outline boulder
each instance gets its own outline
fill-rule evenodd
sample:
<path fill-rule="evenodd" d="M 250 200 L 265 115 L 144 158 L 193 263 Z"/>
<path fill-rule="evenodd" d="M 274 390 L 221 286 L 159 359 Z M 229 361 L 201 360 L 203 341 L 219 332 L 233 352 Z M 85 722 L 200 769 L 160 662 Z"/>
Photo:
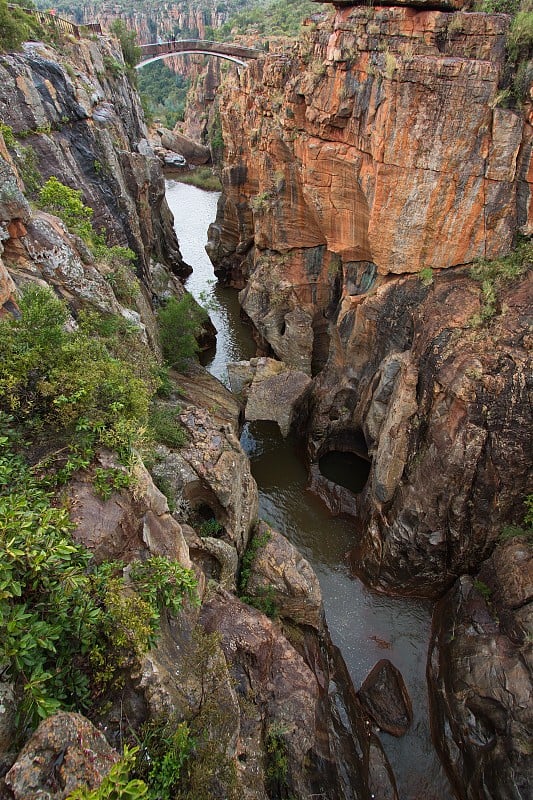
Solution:
<path fill-rule="evenodd" d="M 15 800 L 64 800 L 77 787 L 86 786 L 90 789 L 96 788 L 119 758 L 119 754 L 108 744 L 103 734 L 80 714 L 60 712 L 42 722 L 19 754 L 16 761 L 5 777 L 5 782 Z"/>
<path fill-rule="evenodd" d="M 236 362 L 228 364 L 228 373 L 231 387 L 234 392 L 242 394 L 246 398 L 245 417 L 247 421 L 261 420 L 274 421 L 278 423 L 282 436 L 286 437 L 289 433 L 299 407 L 311 382 L 310 377 L 301 371 L 291 368 L 282 362 L 269 358 L 253 358 L 248 362 Z"/>
<path fill-rule="evenodd" d="M 308 625 L 320 632 L 324 626 L 324 614 L 320 586 L 317 578 L 309 563 L 286 538 L 260 520 L 254 529 L 254 536 L 265 542 L 258 549 L 251 566 L 250 575 L 246 585 L 246 594 L 260 599 L 267 597 L 273 604 L 280 617 L 288 619 L 300 625 Z"/>
<path fill-rule="evenodd" d="M 406 733 L 412 722 L 412 704 L 400 671 L 388 659 L 381 659 L 375 665 L 364 681 L 358 693 L 360 701 L 379 727 L 383 730 L 395 736 L 401 736 Z"/>
<path fill-rule="evenodd" d="M 206 164 L 210 162 L 211 157 L 209 148 L 197 143 L 180 133 L 163 128 L 158 128 L 158 133 L 161 138 L 161 145 L 165 148 L 179 154 L 191 165 L 197 166 Z"/>

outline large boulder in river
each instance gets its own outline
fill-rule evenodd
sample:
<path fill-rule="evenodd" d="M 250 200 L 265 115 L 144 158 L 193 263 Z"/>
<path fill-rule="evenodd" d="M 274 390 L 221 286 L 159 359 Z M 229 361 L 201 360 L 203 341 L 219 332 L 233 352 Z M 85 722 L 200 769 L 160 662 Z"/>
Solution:
<path fill-rule="evenodd" d="M 271 358 L 261 357 L 245 361 L 231 363 L 227 365 L 231 388 L 234 392 L 241 393 L 246 398 L 245 417 L 248 421 L 260 420 L 277 422 L 283 437 L 289 434 L 296 412 L 304 397 L 311 382 L 311 378 L 300 370 L 294 369 L 282 362 Z"/>
<path fill-rule="evenodd" d="M 516 537 L 497 548 L 494 554 L 483 566 L 478 578 L 462 577 L 436 607 L 428 670 L 434 733 L 437 747 L 460 798 L 527 800 L 533 784 L 533 762 L 531 758 L 531 743 L 533 739 L 532 673 L 533 669 L 533 556 L 531 546 L 524 537 Z"/>
<path fill-rule="evenodd" d="M 375 665 L 364 681 L 358 693 L 359 698 L 368 712 L 381 729 L 395 736 L 401 736 L 406 733 L 412 721 L 412 704 L 401 674 L 397 668 L 387 659 L 381 659 Z"/>
<path fill-rule="evenodd" d="M 161 138 L 161 145 L 165 148 L 181 155 L 191 164 L 197 166 L 209 163 L 211 157 L 209 148 L 195 142 L 181 133 L 163 128 L 159 128 L 158 132 Z"/>

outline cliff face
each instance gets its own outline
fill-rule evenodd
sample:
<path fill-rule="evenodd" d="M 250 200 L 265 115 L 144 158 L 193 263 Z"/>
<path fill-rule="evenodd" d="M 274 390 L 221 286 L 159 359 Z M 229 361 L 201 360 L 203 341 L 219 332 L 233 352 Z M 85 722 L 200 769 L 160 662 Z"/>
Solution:
<path fill-rule="evenodd" d="M 183 264 L 173 229 L 171 215 L 164 199 L 164 182 L 157 160 L 139 154 L 137 147 L 146 134 L 137 94 L 132 89 L 121 65 L 123 59 L 110 42 L 81 39 L 69 53 L 65 44 L 64 60 L 70 62 L 67 69 L 59 60 L 56 53 L 41 46 L 28 46 L 25 55 L 5 55 L 0 62 L 0 73 L 3 90 L 0 100 L 0 115 L 18 140 L 22 161 L 28 162 L 28 152 L 44 181 L 52 175 L 73 188 L 82 188 L 85 203 L 94 209 L 94 229 L 106 228 L 111 244 L 128 245 L 137 253 L 142 276 L 148 281 L 150 257 L 161 260 L 176 270 L 183 270 Z"/>
<path fill-rule="evenodd" d="M 509 252 L 516 229 L 531 232 L 529 168 L 531 129 L 520 113 L 498 107 L 499 84 L 504 66 L 507 16 L 392 7 L 370 9 L 343 5 L 331 19 L 308 28 L 307 41 L 290 55 L 263 58 L 226 85 L 220 104 L 225 145 L 224 193 L 208 247 L 220 278 L 241 288 L 242 305 L 257 329 L 264 350 L 315 377 L 300 428 L 307 440 L 312 486 L 334 510 L 351 513 L 358 519 L 359 543 L 352 562 L 378 587 L 434 595 L 489 553 L 502 523 L 516 515 L 528 481 L 527 286 L 495 282 L 490 324 L 479 325 L 489 288 L 460 267 L 480 257 L 493 259 Z M 323 479 L 317 466 L 321 455 L 335 449 L 360 451 L 373 462 L 368 484 L 357 498 Z"/>

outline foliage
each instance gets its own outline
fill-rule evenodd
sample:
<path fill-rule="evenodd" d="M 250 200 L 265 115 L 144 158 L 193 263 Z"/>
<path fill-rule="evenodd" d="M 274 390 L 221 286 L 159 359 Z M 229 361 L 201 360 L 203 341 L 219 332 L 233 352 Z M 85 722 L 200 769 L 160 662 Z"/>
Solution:
<path fill-rule="evenodd" d="M 259 550 L 266 545 L 271 537 L 270 530 L 264 530 L 262 533 L 254 532 L 249 542 L 242 559 L 239 581 L 239 588 L 241 594 L 245 593 L 248 585 L 252 567 Z"/>
<path fill-rule="evenodd" d="M 184 119 L 186 98 L 191 82 L 189 78 L 170 69 L 162 59 L 144 66 L 138 70 L 138 85 L 147 121 L 158 119 L 168 128 L 173 129 L 177 121 Z"/>
<path fill-rule="evenodd" d="M 71 538 L 72 527 L 66 509 L 60 508 L 21 458 L 14 451 L 10 429 L 13 421 L 4 415 L 0 440 L 0 626 L 3 632 L 0 642 L 0 660 L 23 697 L 19 715 L 21 729 L 61 709 L 86 710 L 92 707 L 95 698 L 116 680 L 117 671 L 130 661 L 132 656 L 144 653 L 155 641 L 163 608 L 178 614 L 186 596 L 196 601 L 196 577 L 179 563 L 160 556 L 133 563 L 127 585 L 121 575 L 122 565 L 109 563 L 90 569 L 91 555 Z"/>
<path fill-rule="evenodd" d="M 211 167 L 201 167 L 185 172 L 181 172 L 176 179 L 180 182 L 183 183 L 196 186 L 207 191 L 221 191 L 222 186 L 219 178 L 213 171 Z"/>
<path fill-rule="evenodd" d="M 433 282 L 434 279 L 433 274 L 433 270 L 430 268 L 425 268 L 420 271 L 418 276 L 420 280 L 424 286 L 430 286 Z"/>
<path fill-rule="evenodd" d="M 218 522 L 215 518 L 213 518 L 204 521 L 199 527 L 199 533 L 200 537 L 215 537 L 219 535 L 223 529 L 222 524 Z"/>
<path fill-rule="evenodd" d="M 104 500 L 109 499 L 113 493 L 123 488 L 128 488 L 131 484 L 131 477 L 124 469 L 112 468 L 96 468 L 94 472 L 93 485 L 96 493 Z"/>
<path fill-rule="evenodd" d="M 103 612 L 93 596 L 87 570 L 91 556 L 72 540 L 70 534 L 71 526 L 66 510 L 52 505 L 52 498 L 41 487 L 22 460 L 13 453 L 8 437 L 0 436 L 0 626 L 3 632 L 0 642 L 0 663 L 8 665 L 9 675 L 23 692 L 23 700 L 20 711 L 20 723 L 32 725 L 60 708 L 86 708 L 90 699 L 88 678 L 83 666 L 83 657 L 97 643 Z"/>
<path fill-rule="evenodd" d="M 171 407 L 160 405 L 153 405 L 150 411 L 149 418 L 149 425 L 154 437 L 156 441 L 173 448 L 180 448 L 186 443 L 187 439 L 185 431 L 179 421 L 180 408 L 176 406 Z"/>
<path fill-rule="evenodd" d="M 487 603 L 490 599 L 492 594 L 492 590 L 487 584 L 480 580 L 476 579 L 473 584 L 474 588 L 483 598 Z"/>
<path fill-rule="evenodd" d="M 10 126 L 0 121 L 0 132 L 2 135 L 7 148 L 13 149 L 16 145 L 16 140 L 14 135 L 13 130 Z"/>
<path fill-rule="evenodd" d="M 511 25 L 507 41 L 507 46 L 510 57 L 514 60 L 518 56 L 521 51 L 528 50 L 533 46 L 533 12 L 529 10 L 527 11 L 519 11 L 513 19 Z"/>
<path fill-rule="evenodd" d="M 130 68 L 134 68 L 141 58 L 141 50 L 137 43 L 137 33 L 133 30 L 128 30 L 123 20 L 117 17 L 110 26 L 110 30 L 120 42 L 125 64 Z"/>
<path fill-rule="evenodd" d="M 125 69 L 122 63 L 111 56 L 105 53 L 102 60 L 106 71 L 112 77 L 116 79 L 120 78 L 121 76 L 125 74 Z"/>
<path fill-rule="evenodd" d="M 67 800 L 135 800 L 147 796 L 148 788 L 144 782 L 138 779 L 130 780 L 129 776 L 134 766 L 137 755 L 138 748 L 130 748 L 126 746 L 121 760 L 114 764 L 108 774 L 103 780 L 99 787 L 93 790 L 85 788 L 78 788 L 68 796 Z"/>
<path fill-rule="evenodd" d="M 198 603 L 197 586 L 197 581 L 193 571 L 182 566 L 179 562 L 170 560 L 162 556 L 152 556 L 144 562 L 134 562 L 130 571 L 130 578 L 137 591 L 149 602 L 154 610 L 160 613 L 165 607 L 171 614 L 177 615 L 180 611 L 186 595 L 192 603 Z"/>
<path fill-rule="evenodd" d="M 288 766 L 288 760 L 286 744 L 284 738 L 286 731 L 280 724 L 272 724 L 268 729 L 265 742 L 267 759 L 266 774 L 271 784 L 272 790 L 277 794 L 281 792 L 287 786 Z"/>
<path fill-rule="evenodd" d="M 92 209 L 82 203 L 82 192 L 71 188 L 61 183 L 56 177 L 52 176 L 45 183 L 39 192 L 38 204 L 41 209 L 60 217 L 70 231 L 78 235 L 88 244 L 93 242 L 93 230 L 91 221 L 93 213 Z"/>
<path fill-rule="evenodd" d="M 137 759 L 136 773 L 142 777 L 148 784 L 149 788 L 148 797 L 152 800 L 174 800 L 180 787 L 186 766 L 196 743 L 186 722 L 175 723 L 172 719 L 165 718 L 150 721 L 141 730 L 141 746 Z"/>
<path fill-rule="evenodd" d="M 320 10 L 321 6 L 309 0 L 270 0 L 270 2 L 251 4 L 241 11 L 231 16 L 227 22 L 214 32 L 216 40 L 228 40 L 237 33 L 241 34 L 278 35 L 297 36 L 303 19 L 316 13 Z"/>
<path fill-rule="evenodd" d="M 218 108 L 209 127 L 209 142 L 213 160 L 216 164 L 222 160 L 224 151 L 224 143 L 221 118 Z"/>
<path fill-rule="evenodd" d="M 506 541 L 515 537 L 522 537 L 530 541 L 533 541 L 533 493 L 525 498 L 524 503 L 526 510 L 523 520 L 523 525 L 509 525 L 504 527 L 500 535 L 500 541 Z"/>
<path fill-rule="evenodd" d="M 0 365 L 0 410 L 12 414 L 18 424 L 36 430 L 46 427 L 67 436 L 72 454 L 89 454 L 95 446 L 102 445 L 116 451 L 126 459 L 147 416 L 149 391 L 145 383 L 136 377 L 130 365 L 113 357 L 102 341 L 88 335 L 83 329 L 71 332 L 64 327 L 68 317 L 66 306 L 45 288 L 29 286 L 20 300 L 21 318 L 0 320 L 0 350 L 3 355 Z"/>
<path fill-rule="evenodd" d="M 20 49 L 22 42 L 31 39 L 40 39 L 44 38 L 44 32 L 35 18 L 33 18 L 21 9 L 8 9 L 7 0 L 0 0 L 0 52 L 16 51 Z M 26 5 L 31 6 L 31 2 Z"/>
<path fill-rule="evenodd" d="M 106 279 L 113 289 L 116 296 L 119 301 L 133 305 L 140 294 L 140 285 L 135 273 L 136 254 L 129 248 L 116 245 L 109 248 L 101 241 L 97 241 L 95 251 L 101 265 L 109 269 L 106 275 Z"/>
<path fill-rule="evenodd" d="M 469 324 L 473 327 L 479 327 L 496 315 L 498 299 L 498 291 L 505 283 L 520 277 L 533 266 L 533 242 L 526 240 L 519 243 L 517 247 L 506 257 L 492 260 L 480 259 L 472 268 L 470 273 L 473 278 L 481 283 L 482 298 L 483 302 L 480 312 L 472 317 Z"/>
<path fill-rule="evenodd" d="M 172 297 L 167 301 L 166 305 L 159 310 L 158 317 L 161 345 L 164 359 L 169 366 L 181 369 L 186 367 L 189 360 L 195 356 L 199 349 L 197 338 L 201 333 L 203 323 L 207 318 L 207 313 L 197 305 L 191 295 L 185 294 L 179 301 Z"/>

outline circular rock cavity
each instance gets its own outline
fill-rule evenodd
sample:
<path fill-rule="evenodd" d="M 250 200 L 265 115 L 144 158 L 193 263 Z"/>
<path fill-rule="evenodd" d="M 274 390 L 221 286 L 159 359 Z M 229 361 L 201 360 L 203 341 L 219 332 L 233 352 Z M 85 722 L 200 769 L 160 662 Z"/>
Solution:
<path fill-rule="evenodd" d="M 329 481 L 347 489 L 355 494 L 359 494 L 365 487 L 369 477 L 371 466 L 371 461 L 369 457 L 365 439 L 362 431 L 358 429 L 353 431 L 346 431 L 336 436 L 334 440 L 328 440 L 326 451 L 319 456 L 318 464 L 321 475 Z"/>

